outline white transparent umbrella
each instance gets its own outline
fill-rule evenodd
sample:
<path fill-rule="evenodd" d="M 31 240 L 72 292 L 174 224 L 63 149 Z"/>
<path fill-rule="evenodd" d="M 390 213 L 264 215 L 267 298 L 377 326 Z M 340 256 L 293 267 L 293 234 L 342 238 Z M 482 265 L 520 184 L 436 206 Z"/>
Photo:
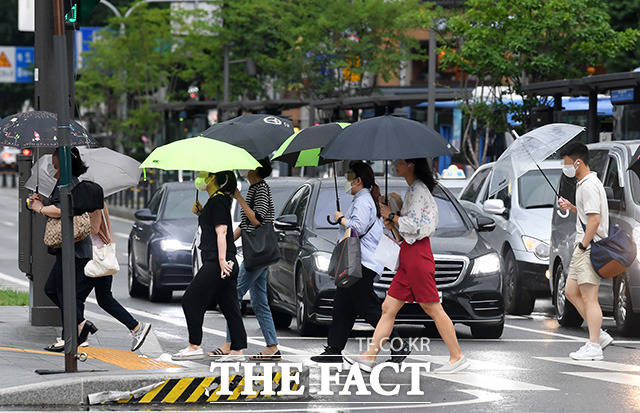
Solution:
<path fill-rule="evenodd" d="M 583 131 L 585 127 L 569 124 L 555 123 L 542 126 L 519 137 L 507 148 L 495 163 L 489 186 L 488 196 L 491 196 L 508 186 L 516 179 L 533 169 L 539 169 L 538 164 L 543 161 Z M 551 186 L 555 190 L 552 184 L 547 180 Z"/>
<path fill-rule="evenodd" d="M 131 157 L 107 148 L 93 148 L 79 147 L 80 155 L 82 159 L 88 167 L 87 172 L 79 177 L 79 179 L 95 182 L 102 187 L 105 197 L 138 184 L 141 172 L 139 168 L 140 163 Z M 37 192 L 47 197 L 51 195 L 57 180 L 54 176 L 56 172 L 51 161 L 51 155 L 42 155 L 32 168 L 31 176 L 25 184 L 26 188 Z"/>

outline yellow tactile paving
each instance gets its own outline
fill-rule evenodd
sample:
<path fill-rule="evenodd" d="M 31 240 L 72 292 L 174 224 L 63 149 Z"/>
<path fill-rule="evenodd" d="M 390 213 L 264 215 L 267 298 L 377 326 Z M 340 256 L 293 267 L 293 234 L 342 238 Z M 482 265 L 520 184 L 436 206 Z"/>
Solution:
<path fill-rule="evenodd" d="M 78 350 L 86 353 L 88 357 L 108 363 L 124 369 L 136 370 L 153 369 L 180 368 L 180 366 L 146 357 L 140 355 L 129 351 L 94 347 L 84 347 Z"/>

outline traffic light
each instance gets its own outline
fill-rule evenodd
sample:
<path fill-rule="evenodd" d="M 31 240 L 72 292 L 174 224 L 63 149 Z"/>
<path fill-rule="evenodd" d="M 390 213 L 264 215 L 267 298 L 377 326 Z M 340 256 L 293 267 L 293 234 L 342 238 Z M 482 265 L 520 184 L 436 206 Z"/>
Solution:
<path fill-rule="evenodd" d="M 26 156 L 30 156 L 32 153 L 31 149 L 27 148 L 23 148 L 25 149 L 22 149 L 22 155 Z"/>
<path fill-rule="evenodd" d="M 65 0 L 65 23 L 70 25 L 74 25 L 79 24 L 85 21 L 88 17 L 91 12 L 100 2 L 100 0 Z"/>

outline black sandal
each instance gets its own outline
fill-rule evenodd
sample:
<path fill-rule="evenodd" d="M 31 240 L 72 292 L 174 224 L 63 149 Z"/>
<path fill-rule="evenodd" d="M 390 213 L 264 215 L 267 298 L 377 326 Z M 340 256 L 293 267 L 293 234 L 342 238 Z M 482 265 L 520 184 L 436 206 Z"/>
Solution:
<path fill-rule="evenodd" d="M 95 334 L 98 330 L 98 328 L 90 321 L 85 319 L 85 323 L 79 335 L 78 336 L 78 345 L 80 345 L 86 341 L 87 341 L 89 334 Z"/>
<path fill-rule="evenodd" d="M 220 357 L 226 355 L 230 354 L 228 353 L 224 353 L 222 349 L 220 348 L 218 348 L 213 351 L 207 353 L 208 356 L 211 357 Z"/>
<path fill-rule="evenodd" d="M 64 344 L 64 343 L 61 339 L 60 341 L 56 341 L 56 342 L 44 348 L 44 350 L 52 352 L 63 352 L 65 347 Z"/>
<path fill-rule="evenodd" d="M 278 351 L 272 354 L 265 354 L 262 352 L 256 355 L 251 356 L 250 355 L 249 360 L 254 361 L 281 361 L 282 359 L 282 355 L 280 351 L 278 349 Z"/>

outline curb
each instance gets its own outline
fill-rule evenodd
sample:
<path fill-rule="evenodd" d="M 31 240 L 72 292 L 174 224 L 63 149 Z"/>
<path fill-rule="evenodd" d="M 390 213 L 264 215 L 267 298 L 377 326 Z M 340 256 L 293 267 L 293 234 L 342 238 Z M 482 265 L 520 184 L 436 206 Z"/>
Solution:
<path fill-rule="evenodd" d="M 168 371 L 154 373 L 98 376 L 84 373 L 68 373 L 71 377 L 32 384 L 12 387 L 0 390 L 0 406 L 56 406 L 89 405 L 89 395 L 95 396 L 100 393 L 112 392 L 123 393 L 129 392 L 132 396 L 109 403 L 164 403 L 183 403 L 187 402 L 195 404 L 230 401 L 244 402 L 261 399 L 267 397 L 271 400 L 281 399 L 304 398 L 308 397 L 308 367 L 301 374 L 301 385 L 305 385 L 305 396 L 266 396 L 258 393 L 254 396 L 239 396 L 244 378 L 239 375 L 229 375 L 230 389 L 234 391 L 235 396 L 215 397 L 215 391 L 211 394 L 207 394 L 212 384 L 219 383 L 219 378 L 212 377 L 208 369 L 176 372 Z M 164 387 L 166 394 L 176 388 L 172 396 L 179 392 L 178 397 L 171 397 L 164 402 L 165 397 L 157 397 Z M 147 388 L 142 394 L 134 394 L 135 391 Z M 198 398 L 193 395 L 200 392 Z M 258 386 L 253 386 L 258 390 Z"/>

